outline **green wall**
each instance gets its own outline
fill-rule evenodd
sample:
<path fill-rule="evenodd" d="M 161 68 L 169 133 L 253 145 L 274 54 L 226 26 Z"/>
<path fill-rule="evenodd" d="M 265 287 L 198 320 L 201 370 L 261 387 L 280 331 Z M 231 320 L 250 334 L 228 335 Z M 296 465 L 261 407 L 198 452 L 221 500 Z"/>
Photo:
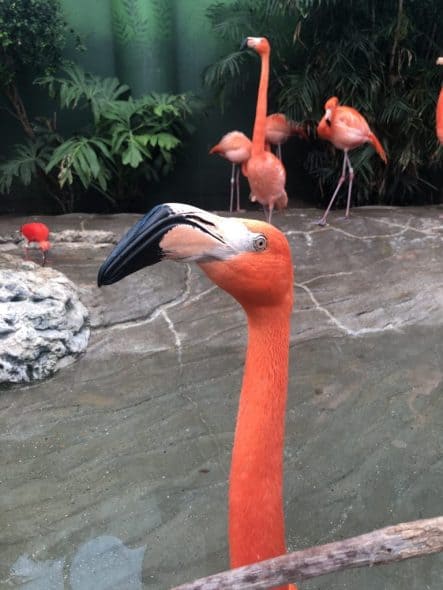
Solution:
<path fill-rule="evenodd" d="M 205 16 L 206 8 L 215 0 L 60 0 L 67 21 L 82 38 L 87 50 L 81 53 L 68 46 L 65 55 L 92 73 L 107 76 L 115 76 L 130 86 L 135 97 L 151 91 L 178 93 L 192 91 L 205 96 L 201 81 L 202 72 L 217 56 L 221 48 Z M 155 202 L 161 200 L 182 200 L 210 208 L 225 208 L 228 199 L 230 164 L 217 157 L 208 155 L 208 150 L 226 132 L 236 128 L 251 134 L 254 100 L 252 95 L 251 100 L 244 100 L 222 114 L 217 108 L 210 109 L 208 116 L 200 118 L 197 130 L 187 147 L 186 153 L 171 176 L 160 183 L 146 185 L 146 201 L 140 204 L 140 209 L 147 209 Z M 46 97 L 28 83 L 24 93 L 26 104 L 30 106 L 31 114 L 41 114 L 44 108 L 48 113 L 52 107 Z M 33 192 L 31 205 L 28 197 L 24 199 L 3 199 L 0 210 L 42 209 L 41 196 Z M 18 130 L 10 121 L 9 125 L 8 144 L 20 139 Z M 3 153 L 9 151 L 5 146 Z M 20 196 L 26 191 L 20 190 Z"/>

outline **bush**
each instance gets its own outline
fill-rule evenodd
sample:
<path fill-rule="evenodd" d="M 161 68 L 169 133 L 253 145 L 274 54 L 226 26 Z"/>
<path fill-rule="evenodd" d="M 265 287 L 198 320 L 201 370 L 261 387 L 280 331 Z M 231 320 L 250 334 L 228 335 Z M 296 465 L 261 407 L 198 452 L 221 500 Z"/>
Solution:
<path fill-rule="evenodd" d="M 20 122 L 27 136 L 33 138 L 33 132 L 17 83 L 17 76 L 29 67 L 37 74 L 47 74 L 53 71 L 60 65 L 62 58 L 62 50 L 68 35 L 74 34 L 73 30 L 68 27 L 62 16 L 60 5 L 56 0 L 11 0 L 0 2 L 0 91 L 5 95 L 13 109 L 13 113 Z M 76 36 L 77 46 L 80 46 L 80 39 Z"/>
<path fill-rule="evenodd" d="M 90 121 L 85 132 L 73 134 L 70 138 L 63 138 L 56 130 L 55 120 L 41 119 L 33 126 L 34 138 L 28 139 L 26 143 L 16 146 L 13 157 L 0 165 L 0 191 L 9 192 L 15 178 L 27 186 L 35 177 L 45 178 L 46 187 L 64 212 L 71 211 L 78 196 L 86 190 L 95 189 L 115 206 L 129 197 L 136 197 L 146 182 L 157 181 L 172 171 L 179 150 L 184 140 L 193 131 L 189 119 L 198 102 L 191 96 L 184 95 L 150 94 L 134 100 L 130 95 L 129 86 L 120 84 L 116 78 L 102 78 L 86 73 L 77 66 L 71 65 L 64 68 L 65 77 L 48 75 L 37 80 L 38 84 L 48 88 L 50 95 L 58 100 L 62 109 L 84 109 L 89 113 Z"/>

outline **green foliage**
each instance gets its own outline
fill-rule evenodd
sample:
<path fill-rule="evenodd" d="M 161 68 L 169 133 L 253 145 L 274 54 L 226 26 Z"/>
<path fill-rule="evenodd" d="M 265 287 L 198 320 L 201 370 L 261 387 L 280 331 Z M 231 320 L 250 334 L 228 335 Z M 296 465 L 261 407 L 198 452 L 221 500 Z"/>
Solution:
<path fill-rule="evenodd" d="M 115 78 L 102 78 L 85 72 L 78 66 L 74 64 L 69 64 L 64 67 L 64 77 L 56 77 L 52 75 L 47 75 L 36 80 L 36 83 L 42 86 L 46 86 L 52 98 L 58 98 L 61 108 L 76 109 L 91 109 L 95 123 L 97 123 L 104 104 L 110 101 L 115 101 L 124 95 L 129 93 L 129 86 L 122 84 Z"/>
<path fill-rule="evenodd" d="M 17 177 L 23 185 L 28 186 L 33 178 L 36 174 L 38 168 L 44 168 L 46 164 L 45 146 L 42 141 L 34 141 L 28 140 L 23 144 L 17 145 L 11 159 L 1 164 L 0 189 L 1 192 L 9 192 L 14 178 Z"/>
<path fill-rule="evenodd" d="M 67 29 L 67 25 L 63 19 L 59 2 L 55 0 L 2 0 L 0 4 L 0 85 L 4 86 L 13 82 L 18 72 L 32 64 L 33 71 L 47 72 L 51 71 L 61 63 L 61 52 L 68 34 L 73 31 Z"/>
<path fill-rule="evenodd" d="M 86 109 L 92 116 L 85 133 L 77 133 L 66 139 L 56 133 L 53 124 L 47 120 L 43 126 L 35 126 L 35 138 L 22 145 L 17 146 L 13 157 L 0 165 L 0 174 L 4 174 L 0 186 L 0 190 L 9 191 L 14 177 L 27 185 L 34 176 L 52 179 L 61 193 L 57 198 L 63 210 L 71 209 L 75 195 L 85 190 L 95 189 L 114 204 L 142 190 L 143 182 L 156 181 L 173 170 L 180 146 L 194 129 L 188 121 L 197 107 L 195 99 L 186 95 L 151 94 L 135 99 L 129 96 L 129 88 L 114 78 L 103 79 L 85 73 L 77 66 L 65 67 L 65 77 L 46 76 L 37 80 L 38 84 L 48 88 L 51 95 L 56 98 L 64 109 Z"/>
<path fill-rule="evenodd" d="M 132 42 L 141 43 L 145 42 L 149 29 L 149 22 L 147 18 L 143 18 L 142 15 L 139 0 L 122 0 L 117 9 L 115 2 L 112 10 L 113 16 L 114 29 L 117 36 L 121 43 L 126 44 Z"/>
<path fill-rule="evenodd" d="M 366 118 L 388 153 L 389 165 L 385 166 L 369 147 L 353 151 L 351 158 L 356 171 L 355 196 L 360 203 L 403 203 L 431 201 L 439 192 L 431 183 L 442 160 L 435 136 L 435 107 L 439 86 L 439 73 L 434 61 L 439 53 L 437 19 L 443 12 L 443 0 L 398 0 L 394 2 L 356 0 L 351 3 L 347 0 L 236 0 L 227 6 L 220 2 L 213 4 L 208 10 L 208 18 L 223 44 L 231 49 L 205 71 L 205 81 L 216 93 L 225 105 L 247 82 L 251 71 L 257 72 L 256 56 L 245 56 L 237 50 L 244 35 L 266 35 L 271 43 L 270 111 L 284 111 L 293 119 L 315 122 L 322 118 L 325 99 L 336 94 L 342 103 L 356 107 Z M 319 184 L 319 200 L 327 200 L 339 174 L 341 154 L 322 141 L 311 142 L 304 166 Z"/>

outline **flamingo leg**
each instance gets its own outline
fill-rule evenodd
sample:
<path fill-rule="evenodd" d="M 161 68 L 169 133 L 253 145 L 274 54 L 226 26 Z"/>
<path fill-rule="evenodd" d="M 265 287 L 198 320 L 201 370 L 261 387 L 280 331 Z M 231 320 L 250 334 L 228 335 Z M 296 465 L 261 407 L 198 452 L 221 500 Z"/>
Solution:
<path fill-rule="evenodd" d="M 273 210 L 273 204 L 269 205 L 263 205 L 263 206 L 265 217 L 268 223 L 271 223 L 272 216 Z"/>
<path fill-rule="evenodd" d="M 41 250 L 42 256 L 42 266 L 45 266 L 46 262 L 46 254 L 47 254 L 45 250 Z"/>
<path fill-rule="evenodd" d="M 352 187 L 354 176 L 354 171 L 351 164 L 347 151 L 345 151 L 345 157 L 347 161 L 349 173 L 349 184 L 348 188 L 347 205 L 346 209 L 345 218 L 348 219 L 350 215 L 350 207 L 351 199 Z"/>
<path fill-rule="evenodd" d="M 237 206 L 237 212 L 241 211 L 240 210 L 240 168 L 241 167 L 237 166 L 236 177 L 236 186 Z"/>
<path fill-rule="evenodd" d="M 327 207 L 322 217 L 318 222 L 318 225 L 324 226 L 326 223 L 327 216 L 337 195 L 340 188 L 345 180 L 346 174 L 347 157 L 347 153 L 345 150 L 343 161 L 342 172 L 335 190 Z"/>
<path fill-rule="evenodd" d="M 28 260 L 29 256 L 29 242 L 27 241 L 25 241 L 24 248 L 24 256 L 25 260 Z"/>
<path fill-rule="evenodd" d="M 232 166 L 230 184 L 230 205 L 229 210 L 231 214 L 233 210 L 234 189 L 235 183 L 235 178 L 236 164 L 234 163 L 233 162 Z"/>
<path fill-rule="evenodd" d="M 277 144 L 277 150 L 276 148 L 277 153 L 277 157 L 281 160 L 282 160 L 282 157 L 281 144 Z"/>

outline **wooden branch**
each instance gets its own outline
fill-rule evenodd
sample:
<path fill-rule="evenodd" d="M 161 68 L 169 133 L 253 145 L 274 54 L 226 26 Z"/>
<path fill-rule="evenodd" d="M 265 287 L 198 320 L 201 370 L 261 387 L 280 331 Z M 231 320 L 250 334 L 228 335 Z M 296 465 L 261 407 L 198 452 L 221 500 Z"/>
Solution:
<path fill-rule="evenodd" d="M 345 569 L 386 564 L 443 551 L 443 516 L 435 518 L 404 523 L 388 527 L 355 537 L 299 551 L 250 565 L 213 575 L 172 589 L 179 590 L 264 590 L 290 582 L 298 582 Z"/>

